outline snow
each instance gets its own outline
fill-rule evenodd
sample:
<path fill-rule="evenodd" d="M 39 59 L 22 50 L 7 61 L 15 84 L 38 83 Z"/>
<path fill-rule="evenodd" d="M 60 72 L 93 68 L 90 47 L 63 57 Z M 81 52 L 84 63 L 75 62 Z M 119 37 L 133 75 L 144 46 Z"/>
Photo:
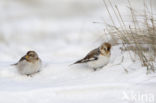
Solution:
<path fill-rule="evenodd" d="M 35 8 L 32 7 L 17 1 L 12 3 L 11 0 L 9 3 L 2 0 L 1 5 L 7 4 L 9 9 L 6 10 L 10 11 L 6 13 L 2 12 L 6 15 L 1 16 L 1 32 L 0 36 L 1 40 L 0 45 L 0 103 L 81 103 L 149 103 L 155 103 L 156 99 L 156 76 L 154 72 L 148 75 L 146 73 L 146 68 L 142 67 L 138 61 L 132 62 L 128 52 L 121 53 L 120 49 L 121 45 L 113 46 L 111 52 L 111 59 L 109 64 L 101 69 L 95 72 L 90 68 L 85 65 L 71 65 L 71 64 L 85 56 L 88 52 L 93 49 L 100 45 L 106 37 L 102 37 L 104 24 L 93 24 L 94 20 L 98 20 L 102 16 L 103 8 L 100 12 L 101 8 L 96 6 L 101 4 L 100 0 L 98 3 L 92 0 L 89 8 L 95 7 L 97 9 L 95 11 L 91 11 L 88 9 L 79 16 L 77 18 L 77 14 L 70 11 L 71 17 L 66 17 L 65 13 L 61 14 L 65 16 L 64 20 L 53 16 L 48 17 L 48 13 L 46 13 L 46 6 L 44 6 L 37 12 Z M 32 77 L 29 77 L 19 74 L 14 66 L 11 66 L 11 64 L 15 63 L 29 50 L 35 50 L 39 55 L 43 62 L 42 71 Z M 143 95 L 147 95 L 147 100 L 138 99 Z M 40 0 L 39 6 L 47 2 L 49 3 L 51 2 Z M 45 13 L 45 16 L 33 13 L 37 13 L 40 11 Z M 124 99 L 124 93 L 128 94 L 128 99 Z M 136 96 L 135 98 L 131 97 L 131 93 Z M 121 61 L 123 56 L 124 58 L 122 63 L 118 65 Z M 69 1 L 70 7 L 72 3 L 71 0 Z M 1 6 L 2 11 L 5 7 Z M 89 0 L 85 2 L 87 3 L 91 1 Z M 7 20 L 10 16 L 9 22 Z M 154 99 L 149 99 L 154 97 Z M 49 12 L 51 9 L 47 11 Z M 77 2 L 80 3 L 81 1 Z M 64 12 L 68 13 L 67 11 Z"/>

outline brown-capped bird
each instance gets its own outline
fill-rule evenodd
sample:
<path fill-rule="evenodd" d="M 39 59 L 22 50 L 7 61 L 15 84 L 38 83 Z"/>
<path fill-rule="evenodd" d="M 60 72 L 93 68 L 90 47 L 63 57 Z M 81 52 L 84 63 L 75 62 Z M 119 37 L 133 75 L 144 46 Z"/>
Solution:
<path fill-rule="evenodd" d="M 99 47 L 89 52 L 84 58 L 80 60 L 75 62 L 74 64 L 85 63 L 87 63 L 89 67 L 93 68 L 96 72 L 96 69 L 101 68 L 107 64 L 108 64 L 111 54 L 111 44 L 106 42 L 104 43 Z"/>

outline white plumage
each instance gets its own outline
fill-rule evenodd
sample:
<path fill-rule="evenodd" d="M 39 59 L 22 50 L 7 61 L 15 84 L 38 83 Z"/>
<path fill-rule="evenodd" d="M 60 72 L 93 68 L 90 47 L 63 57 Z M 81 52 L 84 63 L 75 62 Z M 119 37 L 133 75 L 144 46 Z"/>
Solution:
<path fill-rule="evenodd" d="M 87 65 L 92 68 L 101 68 L 109 63 L 110 56 L 107 56 L 99 55 L 97 60 L 88 62 L 87 61 Z"/>
<path fill-rule="evenodd" d="M 21 61 L 17 64 L 17 66 L 18 70 L 20 74 L 27 75 L 36 73 L 40 71 L 41 67 L 41 60 L 38 60 L 34 62 L 29 62 L 25 60 Z"/>

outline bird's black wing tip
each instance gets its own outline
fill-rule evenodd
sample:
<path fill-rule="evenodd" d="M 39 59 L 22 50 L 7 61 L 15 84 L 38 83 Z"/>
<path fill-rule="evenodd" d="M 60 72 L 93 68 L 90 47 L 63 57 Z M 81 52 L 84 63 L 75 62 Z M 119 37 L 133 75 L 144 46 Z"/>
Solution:
<path fill-rule="evenodd" d="M 14 63 L 16 64 L 11 64 L 11 66 L 15 66 L 19 63 Z"/>
<path fill-rule="evenodd" d="M 73 63 L 68 66 L 71 66 L 79 63 L 76 62 Z"/>
<path fill-rule="evenodd" d="M 76 64 L 83 63 L 83 59 L 81 60 L 79 60 L 73 63 L 74 64 Z"/>

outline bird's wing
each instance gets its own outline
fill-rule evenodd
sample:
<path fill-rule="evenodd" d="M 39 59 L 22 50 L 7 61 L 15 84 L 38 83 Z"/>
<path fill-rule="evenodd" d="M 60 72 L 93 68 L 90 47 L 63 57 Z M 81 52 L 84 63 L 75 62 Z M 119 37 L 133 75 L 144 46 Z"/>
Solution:
<path fill-rule="evenodd" d="M 21 59 L 16 63 L 11 65 L 18 65 L 18 63 L 24 60 L 26 60 L 25 56 L 21 57 Z"/>
<path fill-rule="evenodd" d="M 20 62 L 24 60 L 26 60 L 25 56 L 21 57 L 22 58 L 18 61 Z"/>
<path fill-rule="evenodd" d="M 99 48 L 95 49 L 90 52 L 82 59 L 74 63 L 74 64 L 81 63 L 85 63 L 91 61 L 97 60 L 100 53 Z"/>

